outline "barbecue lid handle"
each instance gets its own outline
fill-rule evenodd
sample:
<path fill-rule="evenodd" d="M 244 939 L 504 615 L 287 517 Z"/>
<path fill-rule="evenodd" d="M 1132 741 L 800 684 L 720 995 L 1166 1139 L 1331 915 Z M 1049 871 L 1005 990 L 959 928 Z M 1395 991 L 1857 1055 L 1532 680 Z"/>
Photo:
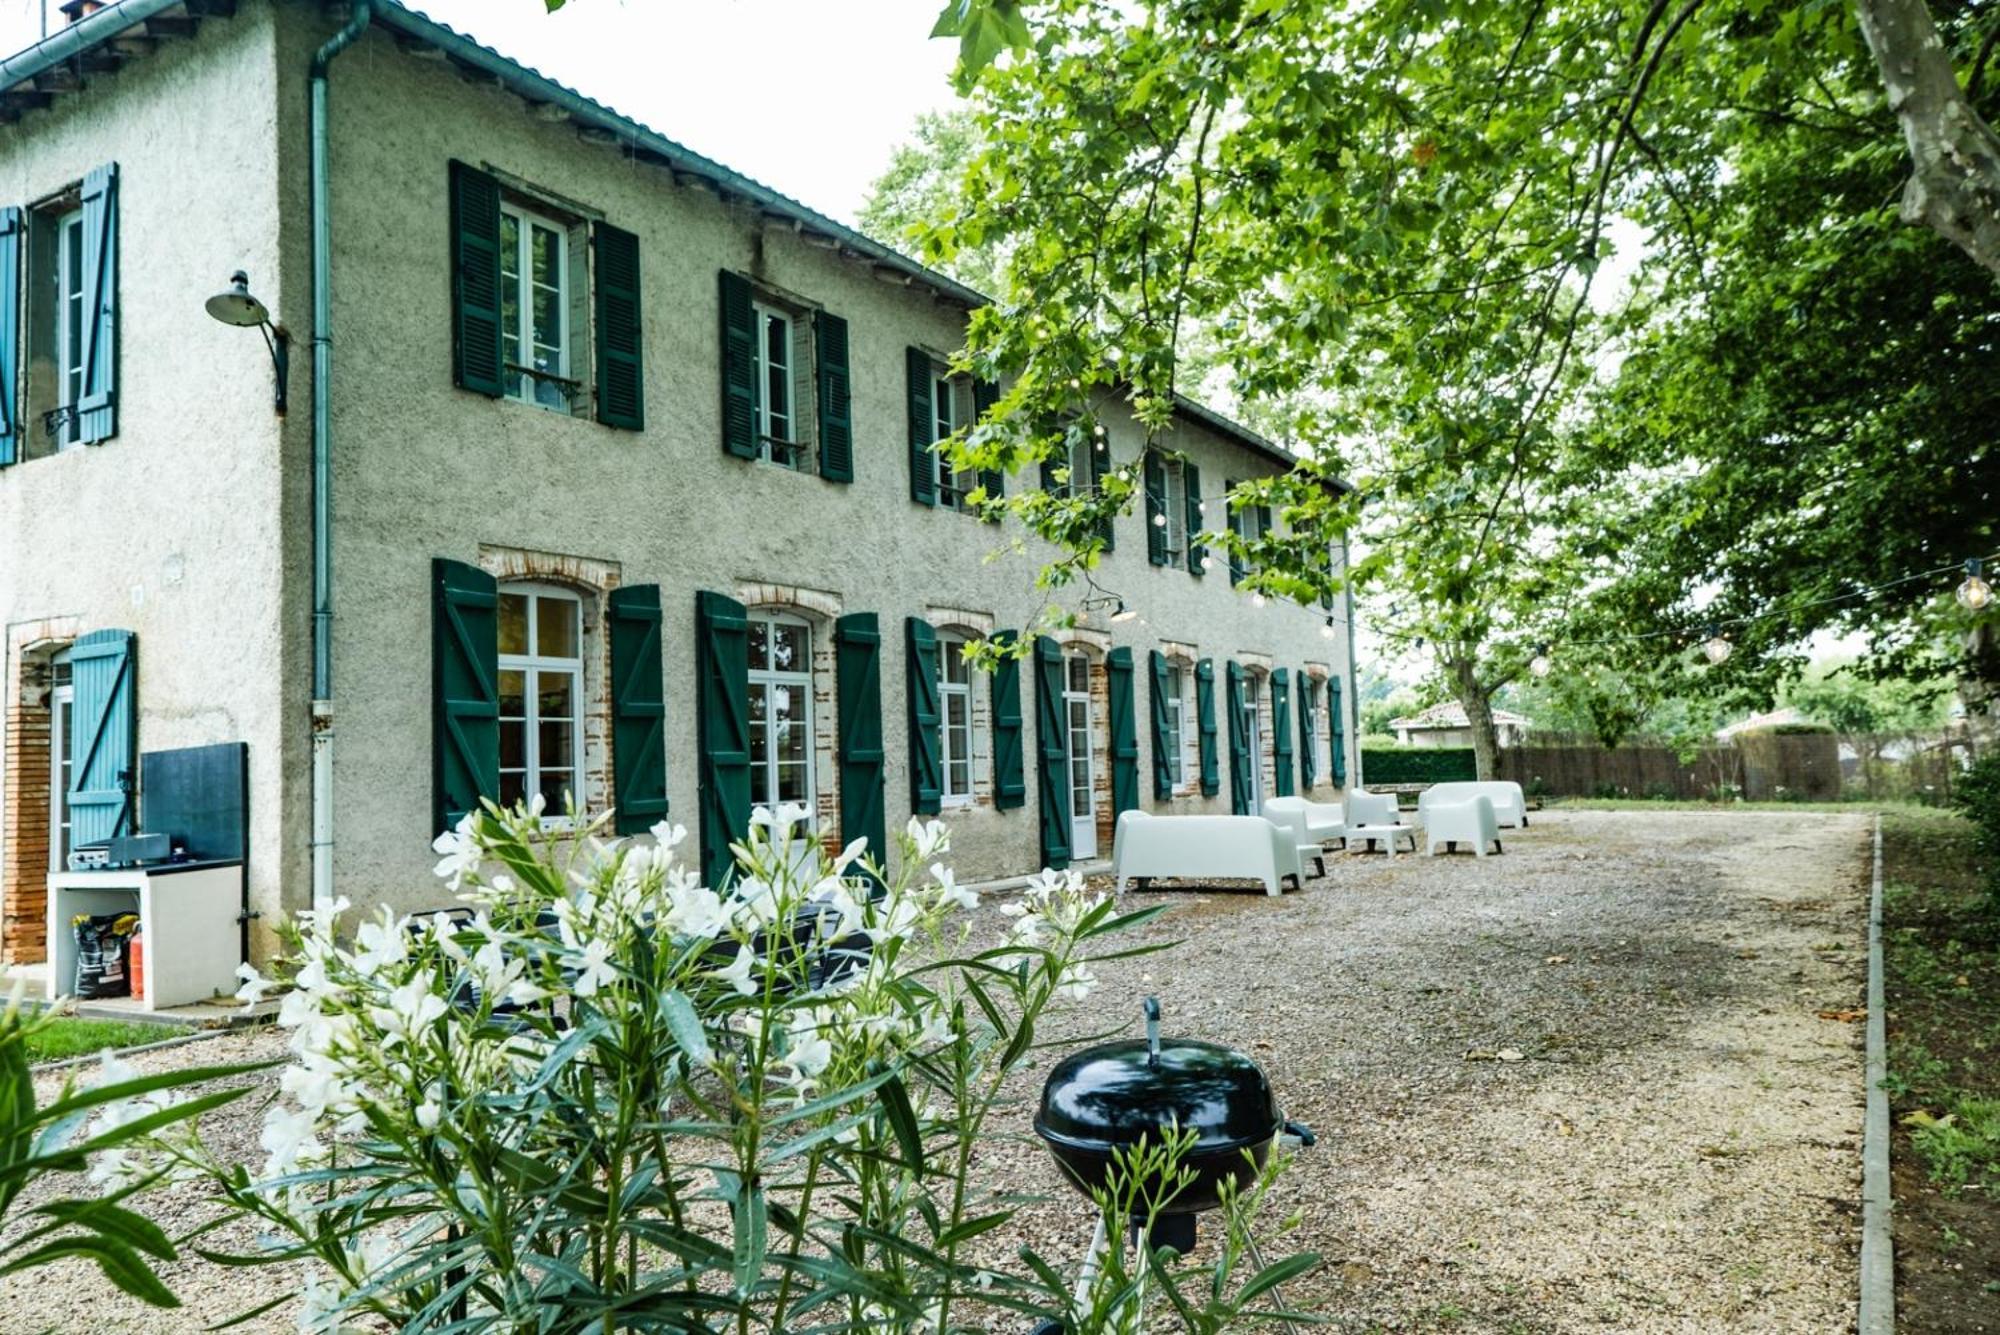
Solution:
<path fill-rule="evenodd" d="M 1149 1066 L 1158 1066 L 1160 1054 L 1160 1044 L 1159 1029 L 1161 1010 L 1157 996 L 1148 996 L 1143 1003 L 1143 1011 L 1145 1016 Z"/>

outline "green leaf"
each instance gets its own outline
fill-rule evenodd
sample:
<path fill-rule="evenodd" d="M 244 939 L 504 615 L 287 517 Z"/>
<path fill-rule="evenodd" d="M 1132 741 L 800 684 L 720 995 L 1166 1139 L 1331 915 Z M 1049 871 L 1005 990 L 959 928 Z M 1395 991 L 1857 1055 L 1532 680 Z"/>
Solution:
<path fill-rule="evenodd" d="M 914 1110 L 900 1076 L 893 1076 L 880 1086 L 878 1093 L 886 1117 L 899 1144 L 905 1166 L 913 1173 L 922 1173 L 924 1163 L 924 1150 L 922 1137 Z"/>
<path fill-rule="evenodd" d="M 713 1053 L 697 1013 L 690 999 L 678 990 L 671 990 L 661 994 L 658 1003 L 661 1015 L 675 1041 L 682 1049 L 695 1067 L 706 1069 L 714 1064 Z"/>
<path fill-rule="evenodd" d="M 766 1254 L 768 1226 L 765 1196 L 761 1186 L 753 1184 L 738 1194 L 731 1204 L 734 1233 L 733 1270 L 737 1295 L 742 1299 L 749 1296 L 763 1268 Z"/>

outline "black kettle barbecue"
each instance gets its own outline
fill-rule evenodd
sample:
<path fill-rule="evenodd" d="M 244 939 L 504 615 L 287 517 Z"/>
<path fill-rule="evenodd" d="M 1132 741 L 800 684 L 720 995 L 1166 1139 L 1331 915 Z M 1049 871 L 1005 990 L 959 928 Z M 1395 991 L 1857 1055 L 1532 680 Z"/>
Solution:
<path fill-rule="evenodd" d="M 1071 1056 L 1057 1066 L 1047 1079 L 1033 1126 L 1071 1182 L 1087 1195 L 1106 1184 L 1116 1156 L 1146 1139 L 1156 1145 L 1170 1126 L 1196 1136 L 1181 1163 L 1195 1178 L 1165 1206 L 1149 1241 L 1186 1253 L 1193 1247 L 1196 1215 L 1219 1207 L 1225 1183 L 1247 1184 L 1284 1134 L 1310 1146 L 1316 1137 L 1308 1127 L 1284 1120 L 1267 1076 L 1253 1060 L 1234 1049 L 1194 1039 L 1160 1037 L 1160 1002 L 1151 996 L 1145 1001 L 1146 1038 L 1097 1045 Z"/>

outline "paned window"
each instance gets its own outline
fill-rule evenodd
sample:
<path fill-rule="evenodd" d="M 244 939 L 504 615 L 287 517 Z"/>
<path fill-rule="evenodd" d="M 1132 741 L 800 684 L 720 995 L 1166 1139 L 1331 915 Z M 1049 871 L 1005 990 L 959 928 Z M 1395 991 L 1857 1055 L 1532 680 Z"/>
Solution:
<path fill-rule="evenodd" d="M 1188 773 L 1185 750 L 1189 733 L 1185 725 L 1186 712 L 1187 674 L 1181 663 L 1169 661 L 1166 668 L 1165 711 L 1166 715 L 1165 752 L 1172 786 L 1178 790 L 1186 784 Z"/>
<path fill-rule="evenodd" d="M 498 639 L 500 762 L 500 803 L 507 807 L 539 792 L 554 816 L 566 812 L 569 793 L 580 794 L 583 736 L 581 711 L 583 695 L 582 607 L 579 596 L 560 589 L 526 584 L 503 586 L 499 596 Z"/>
<path fill-rule="evenodd" d="M 943 771 L 942 800 L 948 804 L 968 804 L 973 800 L 972 719 L 971 665 L 966 660 L 967 641 L 956 637 L 942 636 L 939 641 L 942 763 Z"/>
<path fill-rule="evenodd" d="M 751 612 L 748 631 L 751 803 L 775 809 L 781 803 L 796 803 L 811 807 L 813 801 L 811 627 L 800 619 L 782 614 Z"/>
<path fill-rule="evenodd" d="M 500 262 L 502 313 L 502 362 L 507 397 L 570 413 L 580 384 L 571 375 L 568 228 L 510 203 L 503 205 L 500 226 Z"/>

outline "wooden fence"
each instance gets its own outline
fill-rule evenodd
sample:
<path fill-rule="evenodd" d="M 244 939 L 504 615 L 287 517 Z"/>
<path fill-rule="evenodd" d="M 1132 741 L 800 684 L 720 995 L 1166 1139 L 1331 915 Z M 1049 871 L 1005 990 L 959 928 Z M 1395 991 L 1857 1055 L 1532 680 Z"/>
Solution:
<path fill-rule="evenodd" d="M 1779 800 L 1900 799 L 1949 803 L 1958 773 L 1974 756 L 1963 735 L 1935 732 L 1855 735 L 1764 733 L 1740 735 L 1734 745 L 1705 746 L 1688 763 L 1666 746 L 1635 744 L 1606 749 L 1584 739 L 1542 740 L 1531 746 L 1503 749 L 1499 756 L 1499 777 L 1520 783 L 1530 794 L 1564 797 Z"/>

